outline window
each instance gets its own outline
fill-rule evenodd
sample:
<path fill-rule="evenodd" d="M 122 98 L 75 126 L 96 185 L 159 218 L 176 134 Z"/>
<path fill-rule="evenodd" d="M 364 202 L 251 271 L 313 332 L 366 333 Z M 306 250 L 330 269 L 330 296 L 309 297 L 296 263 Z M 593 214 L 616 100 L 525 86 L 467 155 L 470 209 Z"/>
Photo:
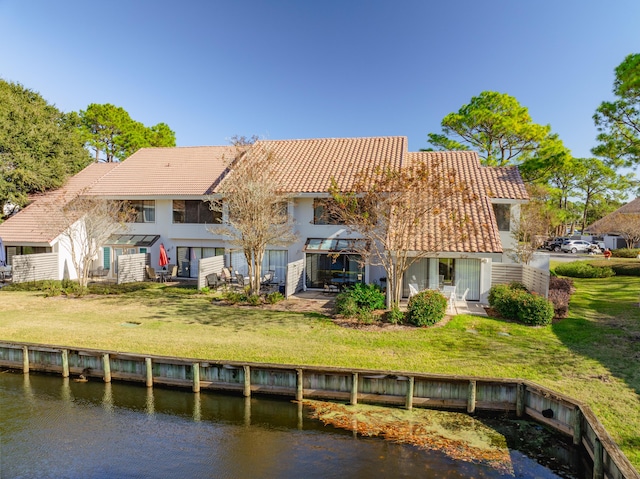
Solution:
<path fill-rule="evenodd" d="M 210 204 L 208 201 L 196 200 L 173 200 L 173 223 L 198 224 L 208 224 L 221 223 L 222 217 L 221 211 L 214 211 L 210 209 Z"/>
<path fill-rule="evenodd" d="M 133 200 L 128 202 L 129 206 L 135 213 L 134 220 L 133 218 L 132 222 L 137 223 L 155 223 L 155 200 Z"/>
<path fill-rule="evenodd" d="M 496 219 L 499 231 L 510 231 L 511 208 L 511 204 L 493 204 L 494 212 Z"/>
<path fill-rule="evenodd" d="M 332 199 L 314 199 L 314 217 L 313 224 L 320 225 L 338 225 L 343 224 L 336 215 L 331 215 L 327 210 L 326 206 L 328 202 L 333 201 Z"/>

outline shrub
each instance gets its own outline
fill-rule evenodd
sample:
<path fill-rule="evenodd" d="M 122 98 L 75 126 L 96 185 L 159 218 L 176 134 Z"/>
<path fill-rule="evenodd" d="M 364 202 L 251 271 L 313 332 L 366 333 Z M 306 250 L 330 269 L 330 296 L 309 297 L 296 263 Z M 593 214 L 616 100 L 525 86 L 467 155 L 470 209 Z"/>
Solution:
<path fill-rule="evenodd" d="M 393 306 L 391 310 L 386 313 L 386 318 L 389 323 L 394 324 L 402 324 L 405 319 L 405 313 L 397 306 Z"/>
<path fill-rule="evenodd" d="M 517 319 L 527 325 L 547 325 L 551 323 L 554 316 L 554 307 L 552 303 L 543 297 L 531 294 L 526 293 L 518 295 L 516 301 L 518 306 Z"/>
<path fill-rule="evenodd" d="M 575 261 L 577 262 L 566 263 L 558 265 L 555 269 L 555 271 L 558 275 L 582 278 L 604 278 L 614 276 L 615 273 L 611 267 L 595 267 L 583 261 Z"/>
<path fill-rule="evenodd" d="M 548 299 L 553 305 L 554 309 L 555 317 L 559 318 L 563 318 L 567 316 L 569 308 L 569 304 L 571 293 L 565 290 L 559 289 L 549 289 Z"/>
<path fill-rule="evenodd" d="M 246 300 L 249 304 L 253 306 L 257 306 L 262 304 L 262 297 L 259 295 L 255 294 L 253 295 L 249 295 L 246 299 Z"/>
<path fill-rule="evenodd" d="M 640 248 L 622 248 L 618 249 L 612 250 L 612 257 L 627 258 L 637 258 L 638 254 L 640 254 Z"/>
<path fill-rule="evenodd" d="M 372 311 L 364 309 L 359 309 L 357 316 L 358 322 L 364 324 L 368 324 L 366 325 L 373 324 L 375 321 L 374 316 Z"/>
<path fill-rule="evenodd" d="M 341 293 L 336 296 L 335 305 L 335 310 L 337 314 L 340 314 L 348 318 L 355 317 L 358 315 L 359 309 L 357 304 L 352 295 Z"/>
<path fill-rule="evenodd" d="M 573 284 L 573 280 L 568 278 L 550 277 L 549 286 L 549 290 L 558 290 L 566 292 L 570 295 L 576 290 Z"/>
<path fill-rule="evenodd" d="M 552 303 L 543 297 L 532 294 L 521 288 L 517 285 L 496 285 L 490 289 L 489 296 L 489 303 L 502 317 L 519 321 L 529 325 L 545 325 L 550 323 L 554 316 L 554 307 Z"/>
<path fill-rule="evenodd" d="M 271 304 L 275 304 L 285 299 L 284 295 L 279 292 L 280 291 L 276 291 L 266 295 L 266 299 L 267 303 Z"/>
<path fill-rule="evenodd" d="M 615 263 L 610 265 L 610 268 L 614 271 L 617 276 L 640 276 L 640 263 L 634 262 L 626 262 L 624 263 Z"/>
<path fill-rule="evenodd" d="M 512 289 L 511 285 L 499 284 L 490 289 L 488 300 L 491 307 L 495 309 L 503 318 L 516 319 L 518 310 L 517 303 L 517 298 L 520 296 L 530 294 L 526 291 L 518 288 Z"/>
<path fill-rule="evenodd" d="M 514 282 L 509 283 L 509 286 L 511 290 L 515 290 L 522 291 L 530 292 L 526 286 L 523 283 L 514 281 Z"/>
<path fill-rule="evenodd" d="M 363 310 L 372 311 L 378 309 L 384 309 L 386 305 L 385 296 L 382 292 L 380 286 L 373 284 L 357 283 L 345 290 L 342 294 L 351 296 L 355 301 L 358 308 Z"/>
<path fill-rule="evenodd" d="M 204 294 L 208 294 L 210 292 L 210 288 L 207 286 L 200 288 L 200 293 Z"/>
<path fill-rule="evenodd" d="M 417 326 L 426 326 L 435 324 L 444 318 L 447 307 L 447 298 L 438 291 L 432 290 L 424 290 L 412 296 L 409 300 L 406 317 L 408 322 Z"/>
<path fill-rule="evenodd" d="M 246 295 L 242 293 L 235 291 L 227 291 L 223 293 L 223 299 L 231 304 L 236 304 L 242 302 L 246 300 Z"/>

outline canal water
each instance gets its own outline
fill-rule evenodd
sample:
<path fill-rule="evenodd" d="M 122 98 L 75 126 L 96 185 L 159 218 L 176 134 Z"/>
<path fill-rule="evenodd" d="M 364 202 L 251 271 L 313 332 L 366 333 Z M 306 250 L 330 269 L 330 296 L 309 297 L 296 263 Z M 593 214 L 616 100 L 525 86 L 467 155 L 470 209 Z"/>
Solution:
<path fill-rule="evenodd" d="M 444 454 L 374 438 L 359 437 L 350 432 L 332 428 L 308 417 L 302 405 L 284 400 L 236 397 L 205 392 L 197 394 L 179 390 L 152 388 L 123 383 L 105 384 L 97 380 L 82 383 L 56 376 L 20 374 L 0 371 L 0 478 L 7 478 L 257 478 L 472 478 L 555 478 L 559 476 L 516 451 L 510 451 L 513 472 L 506 474 L 485 465 L 451 459 Z"/>

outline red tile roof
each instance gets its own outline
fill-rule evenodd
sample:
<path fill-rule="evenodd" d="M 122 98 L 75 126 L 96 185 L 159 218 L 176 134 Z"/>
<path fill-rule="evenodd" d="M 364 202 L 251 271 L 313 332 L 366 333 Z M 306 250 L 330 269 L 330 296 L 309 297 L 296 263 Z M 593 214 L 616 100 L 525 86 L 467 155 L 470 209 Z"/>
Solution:
<path fill-rule="evenodd" d="M 118 163 L 93 163 L 71 178 L 67 182 L 62 188 L 38 197 L 24 209 L 0 224 L 0 236 L 5 244 L 36 245 L 49 245 L 64 231 L 65 223 L 62 208 L 68 201 L 87 189 L 98 180 L 117 167 Z"/>
<path fill-rule="evenodd" d="M 236 153 L 236 148 L 229 146 L 206 146 L 200 147 L 152 148 L 142 148 L 121 163 L 98 183 L 92 187 L 89 193 L 94 195 L 127 199 L 136 197 L 161 196 L 167 197 L 196 196 L 211 194 L 216 183 Z"/>
<path fill-rule="evenodd" d="M 353 185 L 355 178 L 354 173 L 364 170 L 372 170 L 376 168 L 399 168 L 407 148 L 407 137 L 372 137 L 370 138 L 338 138 L 295 140 L 263 140 L 258 143 L 272 152 L 281 164 L 280 169 L 282 176 L 278 180 L 283 191 L 293 193 L 328 193 L 332 178 L 336 180 L 341 189 L 347 190 Z"/>
<path fill-rule="evenodd" d="M 438 215 L 425 215 L 420 226 L 413 234 L 413 245 L 410 249 L 415 251 L 472 252 L 499 253 L 503 251 L 499 233 L 485 182 L 484 168 L 480 164 L 477 153 L 468 151 L 453 151 L 451 152 L 411 152 L 406 155 L 407 165 L 415 165 L 423 161 L 433 169 L 438 168 L 442 171 L 450 170 L 455 172 L 457 180 L 466 183 L 469 193 L 464 200 L 462 195 L 452 196 L 439 201 L 435 200 L 429 191 L 425 191 L 425 201 L 437 203 L 443 207 L 442 213 Z M 459 218 L 465 217 L 467 221 L 451 220 L 453 213 Z"/>

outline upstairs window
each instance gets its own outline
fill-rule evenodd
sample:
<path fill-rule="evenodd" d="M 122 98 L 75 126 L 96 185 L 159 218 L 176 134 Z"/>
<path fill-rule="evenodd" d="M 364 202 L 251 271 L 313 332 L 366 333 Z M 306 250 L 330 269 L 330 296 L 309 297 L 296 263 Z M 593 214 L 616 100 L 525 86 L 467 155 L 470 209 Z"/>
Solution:
<path fill-rule="evenodd" d="M 314 215 L 313 224 L 320 225 L 338 225 L 343 224 L 340 220 L 336 215 L 331 215 L 327 207 L 328 203 L 334 201 L 331 199 L 321 199 L 317 198 L 319 199 L 314 199 Z"/>
<path fill-rule="evenodd" d="M 210 204 L 208 201 L 196 200 L 173 200 L 173 223 L 186 224 L 217 224 L 222 222 L 222 215 L 221 211 L 214 211 L 210 209 Z"/>
<path fill-rule="evenodd" d="M 155 200 L 132 200 L 128 202 L 130 207 L 134 213 L 134 217 L 132 220 L 133 223 L 155 223 Z"/>
<path fill-rule="evenodd" d="M 499 231 L 510 231 L 511 211 L 511 204 L 493 204 L 494 212 L 496 219 Z"/>

